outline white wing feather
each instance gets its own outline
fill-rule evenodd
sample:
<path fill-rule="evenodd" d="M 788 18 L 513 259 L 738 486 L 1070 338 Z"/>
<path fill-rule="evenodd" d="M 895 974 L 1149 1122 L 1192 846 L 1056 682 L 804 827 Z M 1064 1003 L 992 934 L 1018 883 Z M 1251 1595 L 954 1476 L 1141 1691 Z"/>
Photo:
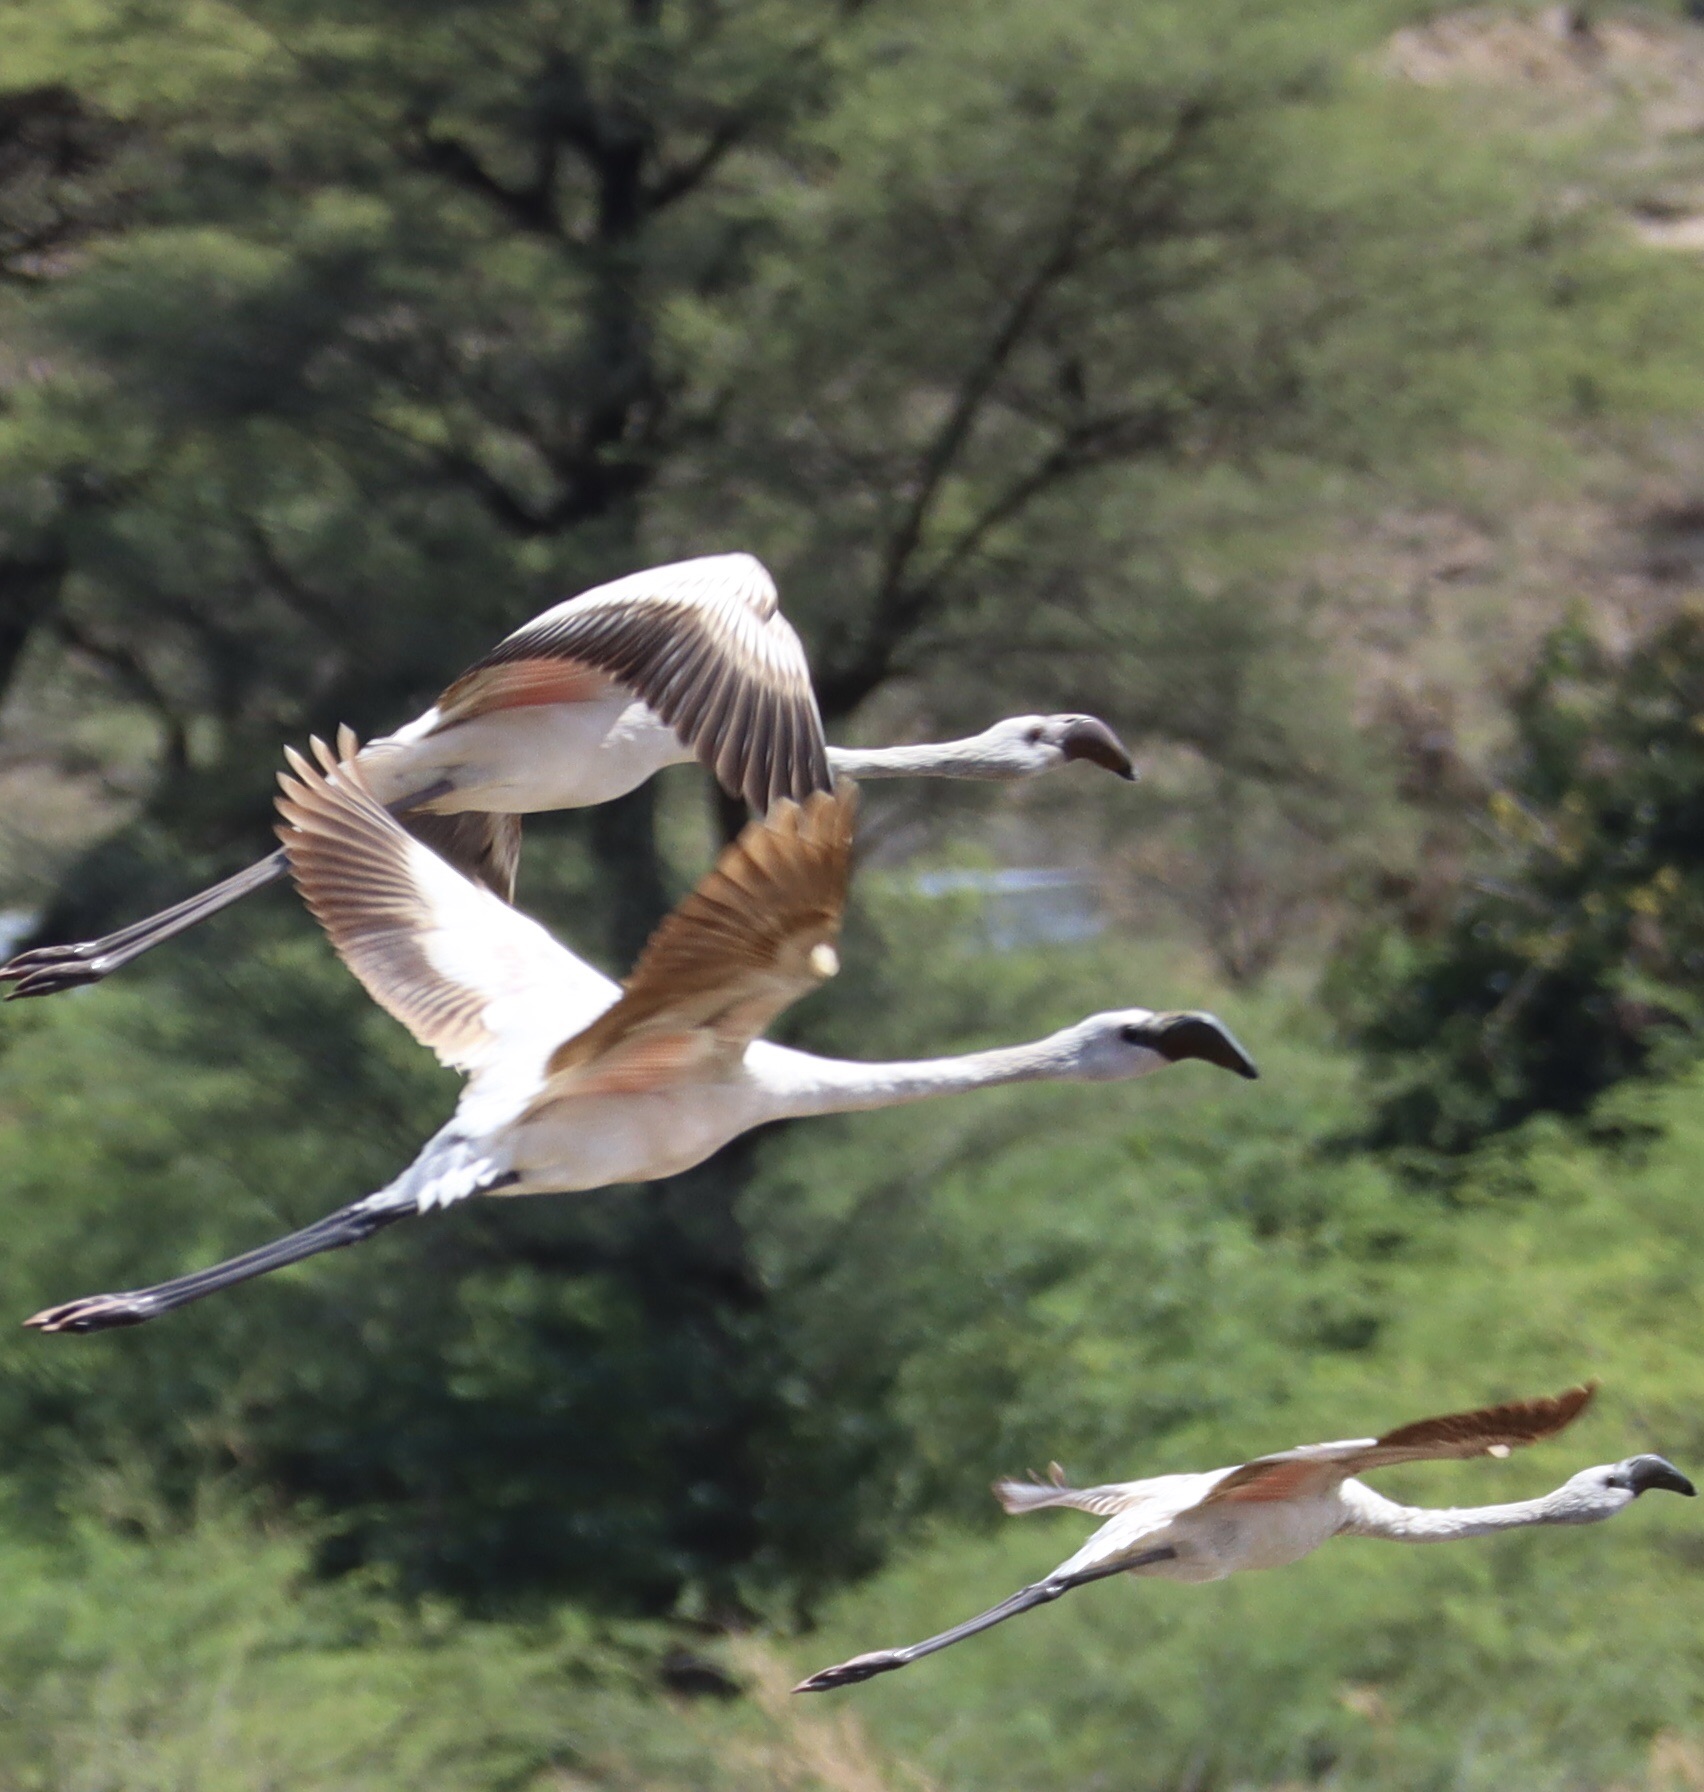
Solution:
<path fill-rule="evenodd" d="M 552 1046 L 588 1025 L 620 996 L 618 987 L 497 896 L 468 879 L 404 830 L 369 793 L 361 769 L 351 759 L 339 764 L 322 742 L 313 742 L 321 770 L 291 751 L 292 776 L 281 776 L 280 834 L 303 897 L 340 955 L 371 996 L 447 1064 L 476 1076 L 541 1058 Z"/>

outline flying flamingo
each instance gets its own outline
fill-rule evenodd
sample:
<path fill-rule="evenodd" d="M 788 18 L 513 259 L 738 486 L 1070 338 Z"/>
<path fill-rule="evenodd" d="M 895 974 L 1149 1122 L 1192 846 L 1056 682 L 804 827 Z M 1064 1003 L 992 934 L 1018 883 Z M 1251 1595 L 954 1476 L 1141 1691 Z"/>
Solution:
<path fill-rule="evenodd" d="M 1398 1463 L 1506 1454 L 1559 1433 L 1585 1409 L 1596 1386 L 1578 1386 L 1552 1399 L 1516 1402 L 1414 1422 L 1376 1438 L 1307 1445 L 1228 1468 L 1082 1489 L 1069 1487 L 1055 1464 L 1050 1486 L 1001 1479 L 993 1490 L 1008 1514 L 1068 1506 L 1108 1520 L 1054 1572 L 976 1617 L 914 1645 L 862 1654 L 808 1677 L 794 1691 L 825 1691 L 898 1669 L 1091 1582 L 1124 1572 L 1193 1583 L 1216 1580 L 1243 1570 L 1288 1565 L 1337 1535 L 1411 1542 L 1451 1541 L 1536 1525 L 1575 1525 L 1599 1522 L 1618 1514 L 1646 1490 L 1663 1489 L 1692 1497 L 1695 1486 L 1662 1456 L 1644 1454 L 1582 1470 L 1549 1494 L 1516 1503 L 1457 1509 L 1416 1508 L 1390 1501 L 1353 1477 Z"/>
<path fill-rule="evenodd" d="M 455 681 L 421 717 L 364 748 L 360 759 L 368 790 L 422 840 L 507 899 L 512 899 L 522 814 L 600 805 L 636 788 L 665 766 L 699 760 L 759 814 L 782 795 L 798 800 L 832 788 L 834 776 L 1019 780 L 1082 759 L 1133 779 L 1131 757 L 1106 723 L 1081 715 L 1013 716 L 966 740 L 888 748 L 827 748 L 802 644 L 780 611 L 776 586 L 760 561 L 736 552 L 641 571 L 569 599 L 522 626 Z M 14 981 L 11 998 L 47 995 L 95 982 L 246 895 L 289 874 L 281 850 L 171 907 L 98 940 L 36 947 L 0 966 L 0 981 Z"/>
<path fill-rule="evenodd" d="M 1031 1080 L 1127 1081 L 1193 1057 L 1253 1078 L 1254 1063 L 1214 1016 L 1133 1009 L 1098 1015 L 1033 1043 L 922 1062 L 864 1063 L 823 1058 L 762 1040 L 770 1021 L 835 972 L 856 805 L 853 786 L 777 802 L 723 851 L 714 869 L 655 931 L 622 990 L 525 917 L 411 837 L 369 788 L 366 760 L 349 740 L 341 763 L 317 741 L 318 770 L 293 752 L 280 803 L 283 847 L 304 898 L 337 951 L 374 999 L 469 1080 L 453 1117 L 389 1186 L 297 1232 L 216 1266 L 140 1290 L 88 1297 L 40 1312 L 25 1323 L 48 1332 L 85 1332 L 141 1322 L 216 1291 L 326 1250 L 355 1243 L 399 1219 L 474 1196 L 579 1191 L 670 1176 L 691 1167 L 746 1130 L 785 1118 L 879 1108 L 957 1092 Z"/>

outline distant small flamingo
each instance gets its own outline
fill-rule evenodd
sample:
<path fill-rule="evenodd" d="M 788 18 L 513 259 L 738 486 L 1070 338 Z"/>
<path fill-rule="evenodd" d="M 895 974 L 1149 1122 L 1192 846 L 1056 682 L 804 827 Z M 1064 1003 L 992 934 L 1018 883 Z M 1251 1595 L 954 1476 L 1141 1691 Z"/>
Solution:
<path fill-rule="evenodd" d="M 1405 1462 L 1500 1455 L 1559 1433 L 1586 1408 L 1595 1388 L 1581 1385 L 1553 1399 L 1517 1402 L 1415 1422 L 1376 1438 L 1306 1445 L 1231 1468 L 1080 1489 L 1067 1486 L 1055 1464 L 1052 1485 L 999 1480 L 993 1490 L 1008 1514 L 1067 1506 L 1109 1519 L 1080 1550 L 1043 1579 L 972 1619 L 915 1645 L 866 1653 L 812 1675 L 793 1690 L 825 1691 L 900 1668 L 1093 1581 L 1124 1572 L 1188 1582 L 1214 1581 L 1243 1570 L 1283 1566 L 1300 1559 L 1334 1536 L 1362 1536 L 1409 1542 L 1454 1541 L 1528 1526 L 1589 1524 L 1613 1517 L 1646 1491 L 1662 1489 L 1693 1497 L 1694 1485 L 1663 1457 L 1646 1454 L 1582 1470 L 1552 1492 L 1527 1501 L 1465 1509 L 1421 1509 L 1390 1501 L 1352 1477 L 1364 1472 Z"/>

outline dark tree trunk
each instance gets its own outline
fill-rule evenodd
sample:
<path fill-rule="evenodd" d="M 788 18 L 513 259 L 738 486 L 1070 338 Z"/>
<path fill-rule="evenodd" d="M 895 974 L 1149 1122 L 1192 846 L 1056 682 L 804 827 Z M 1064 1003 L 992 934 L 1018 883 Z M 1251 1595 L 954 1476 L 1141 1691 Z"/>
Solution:
<path fill-rule="evenodd" d="M 652 781 L 625 796 L 588 811 L 589 842 L 598 864 L 605 902 L 607 946 L 610 960 L 622 977 L 630 971 L 652 931 L 668 911 L 670 903 L 666 874 L 656 839 L 656 787 Z"/>
<path fill-rule="evenodd" d="M 64 552 L 56 549 L 34 556 L 23 556 L 0 560 L 0 702 L 5 698 L 31 638 L 56 605 L 68 565 Z"/>

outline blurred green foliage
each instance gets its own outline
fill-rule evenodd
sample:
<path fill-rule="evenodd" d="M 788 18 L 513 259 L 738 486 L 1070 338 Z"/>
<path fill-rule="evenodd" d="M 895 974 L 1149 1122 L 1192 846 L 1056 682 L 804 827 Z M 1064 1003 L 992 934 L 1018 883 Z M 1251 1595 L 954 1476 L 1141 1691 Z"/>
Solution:
<path fill-rule="evenodd" d="M 659 1696 L 660 1676 L 716 1673 L 653 1629 L 600 1626 L 564 1609 L 525 1627 L 476 1624 L 434 1605 L 405 1614 L 372 1583 L 315 1584 L 301 1540 L 259 1531 L 252 1516 L 213 1507 L 179 1530 L 155 1524 L 125 1537 L 92 1522 L 53 1554 L 10 1540 L 0 1546 L 9 1596 L 0 1626 L 0 1739 L 8 1788 L 104 1787 L 110 1792 L 156 1792 L 192 1786 L 243 1792 L 335 1787 L 353 1792 L 432 1792 L 601 1785 L 731 1789 L 751 1785 L 750 1768 L 775 1761 L 779 1783 L 807 1783 L 785 1769 L 802 1752 L 782 1724 L 711 1701 L 691 1710 Z"/>

